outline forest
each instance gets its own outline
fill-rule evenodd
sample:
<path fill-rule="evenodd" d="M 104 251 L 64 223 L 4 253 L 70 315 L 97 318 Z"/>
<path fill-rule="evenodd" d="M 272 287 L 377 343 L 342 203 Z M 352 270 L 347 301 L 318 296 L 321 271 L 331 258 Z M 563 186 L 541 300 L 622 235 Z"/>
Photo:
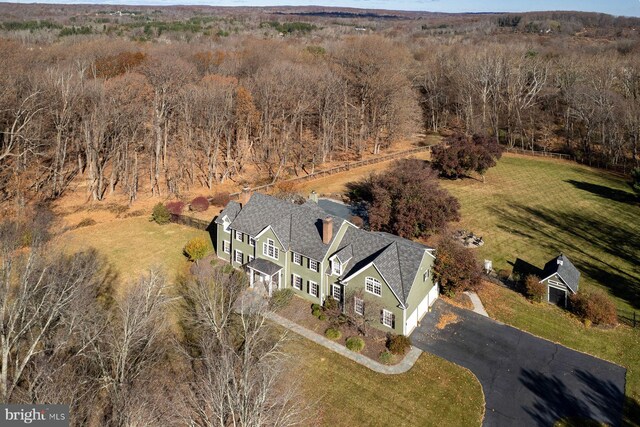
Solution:
<path fill-rule="evenodd" d="M 72 189 L 82 188 L 88 200 L 99 201 L 118 193 L 133 203 L 140 194 L 175 196 L 195 191 L 213 193 L 217 185 L 230 181 L 244 185 L 261 184 L 310 173 L 324 163 L 378 155 L 401 141 L 420 139 L 425 134 L 449 135 L 454 132 L 484 135 L 507 147 L 568 153 L 580 162 L 627 173 L 640 164 L 640 20 L 585 13 L 530 13 L 518 15 L 452 15 L 404 12 L 336 11 L 307 8 L 232 9 L 216 8 L 142 8 L 119 10 L 103 6 L 2 5 L 0 12 L 0 196 L 21 206 L 33 199 L 57 199 Z"/>

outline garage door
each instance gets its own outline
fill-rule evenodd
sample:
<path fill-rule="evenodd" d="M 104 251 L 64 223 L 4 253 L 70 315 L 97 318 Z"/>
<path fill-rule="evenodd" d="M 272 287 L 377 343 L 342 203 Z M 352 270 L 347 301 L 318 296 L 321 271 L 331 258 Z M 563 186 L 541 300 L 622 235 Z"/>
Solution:
<path fill-rule="evenodd" d="M 404 334 L 408 336 L 417 326 L 418 318 L 418 310 L 416 309 L 407 319 L 405 332 Z"/>
<path fill-rule="evenodd" d="M 563 307 L 565 306 L 565 302 L 566 294 L 564 290 L 561 290 L 553 287 L 549 287 L 549 302 L 560 306 Z"/>

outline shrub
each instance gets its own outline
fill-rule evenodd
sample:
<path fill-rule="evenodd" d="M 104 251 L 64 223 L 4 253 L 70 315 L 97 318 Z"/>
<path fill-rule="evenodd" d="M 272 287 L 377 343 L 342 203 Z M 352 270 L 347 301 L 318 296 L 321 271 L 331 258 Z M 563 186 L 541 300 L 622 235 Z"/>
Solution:
<path fill-rule="evenodd" d="M 402 335 L 398 335 L 392 334 L 388 336 L 386 345 L 390 352 L 397 355 L 404 355 L 411 346 L 411 342 L 409 337 Z"/>
<path fill-rule="evenodd" d="M 192 239 L 185 245 L 184 250 L 185 255 L 189 258 L 190 261 L 196 261 L 196 262 L 204 257 L 208 251 L 208 247 L 207 243 L 204 238 L 197 237 Z"/>
<path fill-rule="evenodd" d="M 312 310 L 312 315 L 318 318 L 323 314 L 320 308 L 317 308 Z"/>
<path fill-rule="evenodd" d="M 340 338 L 342 336 L 341 331 L 335 328 L 328 328 L 325 332 L 325 336 L 330 339 L 332 340 L 336 340 Z"/>
<path fill-rule="evenodd" d="M 184 209 L 185 205 L 185 203 L 181 201 L 177 200 L 177 201 L 168 202 L 166 203 L 166 207 L 169 212 L 174 215 L 181 215 Z"/>
<path fill-rule="evenodd" d="M 524 282 L 524 292 L 526 297 L 532 301 L 538 302 L 542 302 L 544 297 L 546 296 L 547 289 L 545 285 L 541 283 L 539 277 L 532 275 L 528 275 Z"/>
<path fill-rule="evenodd" d="M 323 307 L 326 311 L 329 311 L 334 310 L 338 308 L 338 303 L 335 299 L 331 297 L 327 297 L 324 302 Z"/>
<path fill-rule="evenodd" d="M 455 295 L 455 293 L 469 290 L 473 291 L 477 289 L 481 282 L 482 276 L 482 270 L 474 252 L 470 249 L 463 247 L 453 236 L 449 235 L 443 238 L 439 243 L 437 247 L 437 256 L 434 266 L 435 277 L 440 284 L 442 292 L 448 295 Z"/>
<path fill-rule="evenodd" d="M 161 203 L 159 203 L 154 206 L 152 213 L 152 220 L 158 224 L 163 225 L 169 223 L 171 218 L 171 215 L 168 208 Z"/>
<path fill-rule="evenodd" d="M 318 317 L 319 320 L 323 321 L 327 320 L 327 318 L 326 314 L 324 314 L 321 310 L 320 313 Z"/>
<path fill-rule="evenodd" d="M 221 206 L 225 206 L 229 203 L 230 199 L 230 196 L 228 192 L 217 192 L 211 199 L 211 205 Z"/>
<path fill-rule="evenodd" d="M 290 303 L 294 293 L 291 288 L 282 288 L 284 289 L 279 289 L 273 292 L 272 296 L 269 302 L 269 305 L 272 310 L 278 310 L 285 307 Z"/>
<path fill-rule="evenodd" d="M 190 206 L 191 210 L 195 211 L 196 212 L 202 212 L 206 211 L 209 207 L 209 202 L 207 198 L 202 196 L 198 196 L 191 201 Z"/>
<path fill-rule="evenodd" d="M 595 325 L 608 325 L 612 326 L 617 324 L 617 316 L 615 304 L 606 294 L 601 291 L 581 292 L 570 296 L 570 308 L 575 314 L 584 320 L 588 320 Z"/>
<path fill-rule="evenodd" d="M 379 356 L 380 361 L 384 364 L 389 364 L 391 363 L 393 359 L 393 355 L 390 351 L 386 350 L 382 352 L 381 352 Z"/>
<path fill-rule="evenodd" d="M 354 215 L 350 217 L 350 222 L 354 225 L 359 228 L 362 228 L 364 225 L 364 221 L 360 216 L 356 216 Z"/>
<path fill-rule="evenodd" d="M 315 303 L 314 302 L 311 306 L 312 311 L 319 310 L 321 309 L 321 306 L 319 304 Z"/>
<path fill-rule="evenodd" d="M 94 219 L 90 218 L 84 218 L 77 224 L 75 228 L 80 228 L 95 225 L 96 223 L 96 221 Z"/>
<path fill-rule="evenodd" d="M 360 353 L 364 348 L 365 344 L 362 338 L 358 337 L 351 337 L 346 340 L 346 346 L 349 350 Z"/>

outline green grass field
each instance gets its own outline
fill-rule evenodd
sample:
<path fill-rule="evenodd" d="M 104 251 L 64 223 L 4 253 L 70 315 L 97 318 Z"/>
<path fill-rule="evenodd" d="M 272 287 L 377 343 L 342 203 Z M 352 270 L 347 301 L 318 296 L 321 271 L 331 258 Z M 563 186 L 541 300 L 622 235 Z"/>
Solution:
<path fill-rule="evenodd" d="M 298 339 L 290 344 L 290 350 L 296 361 L 305 398 L 318 401 L 319 420 L 314 425 L 335 426 L 480 426 L 484 411 L 484 400 L 480 384 L 469 371 L 435 356 L 425 353 L 421 355 L 412 369 L 401 375 L 385 375 L 376 373 L 318 345 L 306 340 Z"/>
<path fill-rule="evenodd" d="M 112 221 L 65 232 L 56 243 L 69 252 L 93 247 L 105 256 L 124 281 L 134 279 L 143 272 L 152 267 L 161 267 L 170 278 L 187 265 L 187 261 L 182 252 L 184 246 L 191 238 L 200 236 L 206 238 L 210 243 L 210 238 L 207 232 L 175 224 L 159 225 L 149 221 L 148 217 L 137 217 Z"/>
<path fill-rule="evenodd" d="M 479 249 L 480 258 L 493 259 L 494 269 L 510 269 L 517 258 L 541 268 L 550 259 L 562 251 L 571 259 L 582 274 L 580 285 L 585 289 L 597 286 L 607 290 L 622 310 L 640 309 L 640 204 L 625 181 L 606 172 L 571 163 L 524 157 L 505 156 L 486 174 L 486 183 L 471 179 L 442 182 L 460 200 L 462 207 L 462 222 L 455 227 L 464 228 L 484 237 L 485 245 Z"/>

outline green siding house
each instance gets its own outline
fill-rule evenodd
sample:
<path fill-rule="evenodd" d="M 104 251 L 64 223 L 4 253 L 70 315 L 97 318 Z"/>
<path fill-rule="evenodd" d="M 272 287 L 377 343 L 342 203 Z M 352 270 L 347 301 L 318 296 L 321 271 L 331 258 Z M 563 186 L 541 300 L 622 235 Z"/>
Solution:
<path fill-rule="evenodd" d="M 365 315 L 365 309 L 374 310 L 379 319 L 376 325 L 379 329 L 408 336 L 438 297 L 438 286 L 433 280 L 432 269 L 435 258 L 433 249 L 412 241 L 386 233 L 361 230 L 345 219 L 326 213 L 315 201 L 309 200 L 300 205 L 258 193 L 242 193 L 239 202 L 231 201 L 215 220 L 216 228 L 215 249 L 218 257 L 247 272 L 251 288 L 263 289 L 270 296 L 276 289 L 291 288 L 295 293 L 311 302 L 322 304 L 326 298 L 335 298 L 345 310 L 349 308 L 353 313 Z"/>

